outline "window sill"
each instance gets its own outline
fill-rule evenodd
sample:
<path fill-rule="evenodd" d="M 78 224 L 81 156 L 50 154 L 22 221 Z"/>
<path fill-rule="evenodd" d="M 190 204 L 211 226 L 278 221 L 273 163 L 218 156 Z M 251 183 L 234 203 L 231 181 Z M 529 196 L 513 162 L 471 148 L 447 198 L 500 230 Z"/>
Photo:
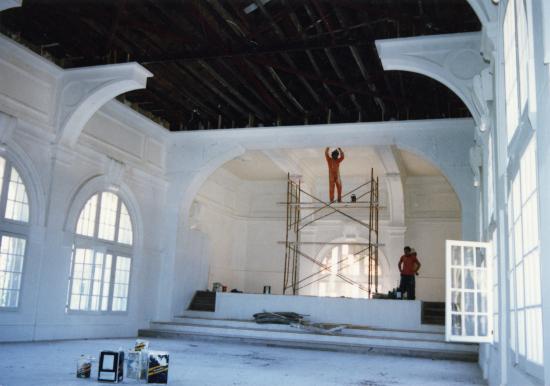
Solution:
<path fill-rule="evenodd" d="M 21 309 L 18 306 L 16 307 L 0 307 L 0 312 L 8 312 L 15 313 L 19 311 Z"/>
<path fill-rule="evenodd" d="M 113 311 L 90 311 L 76 310 L 72 310 L 66 309 L 65 313 L 66 315 L 83 316 L 99 317 L 100 316 L 128 316 L 128 311 L 121 312 Z"/>

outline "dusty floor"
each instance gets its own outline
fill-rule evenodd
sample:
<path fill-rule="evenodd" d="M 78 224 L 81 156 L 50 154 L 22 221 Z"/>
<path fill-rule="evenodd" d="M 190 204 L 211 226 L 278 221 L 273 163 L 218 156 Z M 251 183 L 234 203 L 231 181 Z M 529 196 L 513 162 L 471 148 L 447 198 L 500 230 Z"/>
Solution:
<path fill-rule="evenodd" d="M 170 351 L 169 385 L 316 385 L 358 385 L 369 386 L 420 385 L 424 386 L 433 385 L 451 386 L 456 385 L 484 385 L 478 364 L 459 362 L 367 354 L 354 354 L 246 345 L 185 340 L 151 339 L 151 349 Z M 82 354 L 91 354 L 97 359 L 101 350 L 133 347 L 134 339 L 110 339 L 106 340 L 87 340 L 32 343 L 20 343 L 0 344 L 0 386 L 53 386 L 106 384 L 97 382 L 97 360 L 93 362 L 92 379 L 79 379 L 75 377 L 76 359 Z M 135 384 L 134 379 L 125 379 L 123 384 Z"/>

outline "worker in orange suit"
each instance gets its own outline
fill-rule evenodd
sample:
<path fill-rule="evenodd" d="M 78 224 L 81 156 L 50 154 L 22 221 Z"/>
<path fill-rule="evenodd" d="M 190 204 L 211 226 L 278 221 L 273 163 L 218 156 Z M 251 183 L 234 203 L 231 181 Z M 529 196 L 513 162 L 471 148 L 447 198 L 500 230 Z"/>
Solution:
<path fill-rule="evenodd" d="M 340 164 L 344 159 L 344 153 L 341 148 L 332 152 L 329 157 L 329 147 L 326 147 L 325 152 L 325 156 L 327 163 L 329 171 L 329 188 L 330 202 L 334 202 L 334 188 L 336 185 L 338 196 L 338 202 L 341 202 L 342 192 L 342 186 L 339 169 Z"/>

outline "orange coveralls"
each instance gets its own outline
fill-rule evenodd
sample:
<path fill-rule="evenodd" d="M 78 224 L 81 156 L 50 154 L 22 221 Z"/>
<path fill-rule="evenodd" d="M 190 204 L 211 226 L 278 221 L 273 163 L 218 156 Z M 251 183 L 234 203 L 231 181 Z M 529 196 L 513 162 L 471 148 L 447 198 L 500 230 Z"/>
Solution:
<path fill-rule="evenodd" d="M 329 148 L 327 147 L 325 151 L 325 156 L 327 163 L 329 171 L 329 190 L 330 202 L 334 202 L 334 188 L 336 185 L 338 196 L 338 202 L 341 202 L 342 190 L 342 186 L 339 171 L 339 167 L 340 163 L 344 160 L 344 153 L 340 149 L 339 156 L 336 160 L 332 158 L 329 154 Z"/>

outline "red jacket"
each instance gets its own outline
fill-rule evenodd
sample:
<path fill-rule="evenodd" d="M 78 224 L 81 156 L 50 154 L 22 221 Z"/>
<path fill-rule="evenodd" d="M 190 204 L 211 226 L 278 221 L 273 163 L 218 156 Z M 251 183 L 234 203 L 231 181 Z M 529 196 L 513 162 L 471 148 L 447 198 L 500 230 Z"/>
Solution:
<path fill-rule="evenodd" d="M 415 275 L 416 271 L 417 264 L 419 264 L 417 257 L 411 254 L 412 255 L 405 255 L 401 256 L 400 261 L 400 265 L 402 262 L 402 267 L 401 274 L 404 275 Z"/>

